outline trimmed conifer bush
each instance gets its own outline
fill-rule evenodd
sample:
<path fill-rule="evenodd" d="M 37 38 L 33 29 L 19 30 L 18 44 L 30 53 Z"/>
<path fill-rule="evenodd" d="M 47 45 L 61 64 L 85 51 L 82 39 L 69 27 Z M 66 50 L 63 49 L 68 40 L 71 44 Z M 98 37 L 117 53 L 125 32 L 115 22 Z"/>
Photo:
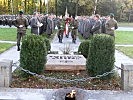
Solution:
<path fill-rule="evenodd" d="M 89 49 L 90 41 L 90 40 L 86 40 L 82 42 L 81 42 L 78 49 L 78 53 L 81 53 L 86 59 L 88 56 Z"/>
<path fill-rule="evenodd" d="M 46 47 L 47 51 L 47 52 L 51 50 L 51 45 L 49 39 L 45 37 L 44 39 L 47 49 Z"/>
<path fill-rule="evenodd" d="M 21 50 L 20 55 L 20 67 L 24 68 L 25 69 L 35 73 L 40 74 L 44 71 L 44 69 L 46 62 L 46 47 L 44 38 L 42 36 L 34 35 L 28 35 L 26 36 L 25 36 L 22 42 Z M 28 75 L 30 74 L 26 74 L 24 71 L 22 75 L 26 77 L 30 76 Z"/>
<path fill-rule="evenodd" d="M 114 37 L 108 35 L 102 34 L 97 34 L 96 36 L 95 34 L 91 40 L 90 44 L 90 48 L 88 56 L 86 63 L 86 66 L 91 77 L 92 76 L 100 75 L 106 72 L 110 72 L 114 67 L 115 57 L 114 59 L 115 49 Z"/>

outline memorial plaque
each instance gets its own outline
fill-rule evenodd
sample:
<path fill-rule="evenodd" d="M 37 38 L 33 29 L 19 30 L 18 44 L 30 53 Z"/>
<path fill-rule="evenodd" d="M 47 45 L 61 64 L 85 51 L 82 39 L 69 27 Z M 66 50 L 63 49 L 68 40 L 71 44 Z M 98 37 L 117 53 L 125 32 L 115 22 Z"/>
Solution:
<path fill-rule="evenodd" d="M 56 70 L 61 71 L 59 70 L 66 71 L 72 71 L 77 70 L 77 71 L 81 70 L 85 70 L 86 69 L 85 65 L 86 67 L 86 60 L 83 55 L 67 55 L 53 54 L 48 54 L 47 57 L 47 61 L 45 70 Z"/>

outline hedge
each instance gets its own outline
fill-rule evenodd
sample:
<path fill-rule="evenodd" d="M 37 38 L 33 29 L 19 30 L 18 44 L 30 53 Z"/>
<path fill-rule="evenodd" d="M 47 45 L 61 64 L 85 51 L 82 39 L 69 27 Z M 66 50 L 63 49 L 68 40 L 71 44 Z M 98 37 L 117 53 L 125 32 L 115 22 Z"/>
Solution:
<path fill-rule="evenodd" d="M 90 48 L 88 56 L 86 63 L 86 65 L 88 72 L 90 75 L 91 76 L 101 75 L 102 74 L 106 72 L 110 72 L 114 67 L 115 58 L 114 56 L 115 52 L 115 48 L 114 37 L 108 35 L 102 34 L 98 34 L 94 35 L 90 43 Z"/>
<path fill-rule="evenodd" d="M 88 56 L 89 50 L 90 40 L 86 40 L 82 42 L 81 42 L 78 49 L 78 53 L 82 54 L 86 59 Z"/>
<path fill-rule="evenodd" d="M 35 73 L 40 74 L 44 71 L 44 69 L 46 62 L 46 53 L 47 55 L 46 45 L 43 37 L 42 36 L 32 35 L 28 35 L 26 36 L 25 36 L 22 42 L 22 44 L 20 54 L 20 67 L 24 68 L 25 69 Z M 26 72 L 24 75 L 23 73 L 23 76 L 27 76 Z"/>
<path fill-rule="evenodd" d="M 47 54 L 50 50 L 51 52 L 51 46 L 50 42 L 48 38 L 44 37 L 44 39 L 47 49 L 46 47 L 47 50 Z"/>

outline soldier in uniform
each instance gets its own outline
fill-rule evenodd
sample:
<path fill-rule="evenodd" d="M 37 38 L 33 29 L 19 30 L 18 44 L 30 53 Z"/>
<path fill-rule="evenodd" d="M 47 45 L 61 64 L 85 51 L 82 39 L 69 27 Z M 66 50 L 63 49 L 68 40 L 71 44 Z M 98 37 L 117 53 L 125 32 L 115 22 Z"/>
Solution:
<path fill-rule="evenodd" d="M 72 42 L 75 43 L 76 43 L 76 39 L 78 30 L 78 23 L 77 18 L 76 20 L 74 15 L 71 23 L 72 27 L 71 38 L 72 36 Z"/>
<path fill-rule="evenodd" d="M 114 31 L 118 28 L 118 26 L 117 22 L 114 18 L 114 14 L 111 13 L 110 15 L 110 19 L 107 21 L 105 25 L 106 29 L 106 34 L 111 35 L 111 36 L 115 37 Z"/>
<path fill-rule="evenodd" d="M 26 34 L 26 30 L 29 24 L 28 25 L 28 21 L 23 15 L 23 11 L 20 11 L 19 14 L 20 15 L 16 18 L 15 25 L 17 28 L 17 48 L 18 46 L 17 51 L 20 51 L 20 45 L 21 37 L 22 39 L 25 34 Z"/>
<path fill-rule="evenodd" d="M 57 23 L 58 31 L 57 35 L 60 43 L 62 43 L 63 35 L 65 27 L 65 23 L 64 23 L 63 19 L 58 19 Z"/>

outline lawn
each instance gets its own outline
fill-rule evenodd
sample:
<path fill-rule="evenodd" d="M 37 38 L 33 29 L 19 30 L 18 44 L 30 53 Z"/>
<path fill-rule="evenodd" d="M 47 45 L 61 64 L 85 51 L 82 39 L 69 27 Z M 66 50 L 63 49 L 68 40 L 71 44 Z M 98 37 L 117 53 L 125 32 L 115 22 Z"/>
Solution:
<path fill-rule="evenodd" d="M 1 53 L 7 50 L 13 46 L 14 46 L 14 44 L 6 43 L 0 43 L 0 53 Z"/>
<path fill-rule="evenodd" d="M 133 58 L 133 47 L 115 47 L 116 49 L 122 52 L 126 55 L 130 57 L 131 58 Z"/>
<path fill-rule="evenodd" d="M 15 28 L 0 28 L 0 40 L 14 41 L 16 41 L 17 31 L 17 29 Z M 27 33 L 30 34 L 30 29 L 29 30 L 28 28 Z"/>
<path fill-rule="evenodd" d="M 133 36 L 133 32 L 131 31 L 115 31 L 115 37 L 116 35 L 115 40 L 115 44 L 133 44 L 133 38 L 132 40 Z M 81 42 L 85 40 L 80 34 L 79 32 L 78 36 Z"/>
<path fill-rule="evenodd" d="M 133 36 L 133 32 L 131 31 L 116 31 L 115 35 L 116 33 L 115 42 L 117 44 L 133 44 L 133 38 L 132 40 Z"/>

